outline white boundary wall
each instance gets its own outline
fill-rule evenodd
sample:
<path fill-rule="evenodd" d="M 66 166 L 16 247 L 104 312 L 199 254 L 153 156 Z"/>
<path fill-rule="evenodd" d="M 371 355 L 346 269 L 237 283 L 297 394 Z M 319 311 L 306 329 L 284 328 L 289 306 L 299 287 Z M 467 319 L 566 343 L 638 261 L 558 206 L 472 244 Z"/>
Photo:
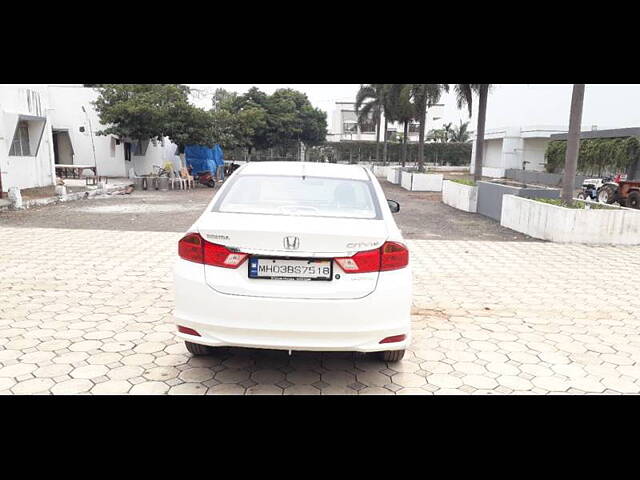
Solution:
<path fill-rule="evenodd" d="M 442 193 L 442 199 L 443 203 L 463 211 L 474 213 L 477 213 L 477 203 L 478 187 L 461 184 L 450 180 L 446 180 L 443 182 Z"/>
<path fill-rule="evenodd" d="M 544 203 L 512 195 L 503 195 L 501 225 L 524 234 L 540 239 L 563 243 L 599 244 L 618 245 L 640 245 L 640 211 L 626 208 L 598 209 L 572 209 Z"/>

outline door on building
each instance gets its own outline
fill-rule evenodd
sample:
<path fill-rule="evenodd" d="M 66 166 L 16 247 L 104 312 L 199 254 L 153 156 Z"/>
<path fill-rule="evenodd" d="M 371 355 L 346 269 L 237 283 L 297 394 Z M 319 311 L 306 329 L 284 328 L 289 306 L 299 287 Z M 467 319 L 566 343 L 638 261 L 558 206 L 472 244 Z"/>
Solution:
<path fill-rule="evenodd" d="M 75 163 L 73 162 L 74 150 L 68 130 L 52 129 L 55 164 L 66 165 Z"/>

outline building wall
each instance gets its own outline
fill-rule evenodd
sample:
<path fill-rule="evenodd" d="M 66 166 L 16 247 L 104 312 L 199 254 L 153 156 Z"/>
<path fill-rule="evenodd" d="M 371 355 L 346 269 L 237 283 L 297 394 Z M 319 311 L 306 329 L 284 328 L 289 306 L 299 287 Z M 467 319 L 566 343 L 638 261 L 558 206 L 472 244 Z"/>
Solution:
<path fill-rule="evenodd" d="M 73 164 L 84 165 L 96 165 L 99 175 L 114 177 L 128 177 L 131 167 L 137 175 L 144 175 L 153 173 L 153 165 L 161 166 L 172 158 L 177 146 L 165 138 L 164 147 L 159 141 L 156 146 L 150 142 L 144 156 L 132 156 L 132 161 L 125 161 L 124 140 L 117 142 L 115 137 L 109 136 L 96 135 L 96 132 L 104 128 L 100 123 L 99 117 L 92 104 L 98 97 L 97 91 L 77 85 L 50 85 L 49 89 L 52 106 L 51 115 L 53 128 L 68 130 L 74 153 L 73 158 Z M 84 133 L 79 130 L 84 127 Z M 86 112 L 82 111 L 83 106 Z"/>
<path fill-rule="evenodd" d="M 2 184 L 2 191 L 7 192 L 10 187 L 25 188 L 42 187 L 54 184 L 55 176 L 53 169 L 53 147 L 50 124 L 47 118 L 49 102 L 46 85 L 35 84 L 15 85 L 0 85 L 0 173 Z M 32 156 L 9 156 L 16 128 L 21 117 L 29 122 L 30 149 L 33 153 L 37 146 L 37 154 Z"/>

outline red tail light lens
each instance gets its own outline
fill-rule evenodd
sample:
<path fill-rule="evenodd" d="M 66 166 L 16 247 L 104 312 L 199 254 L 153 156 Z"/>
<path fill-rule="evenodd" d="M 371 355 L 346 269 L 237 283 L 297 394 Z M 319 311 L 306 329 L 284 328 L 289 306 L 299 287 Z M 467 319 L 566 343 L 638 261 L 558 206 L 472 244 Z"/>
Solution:
<path fill-rule="evenodd" d="M 335 260 L 346 273 L 363 273 L 379 271 L 380 265 L 380 249 L 360 252 L 351 257 L 343 258 L 336 258 Z"/>
<path fill-rule="evenodd" d="M 190 328 L 182 326 L 178 326 L 178 331 L 181 333 L 196 336 L 200 336 L 200 334 L 196 331 Z"/>
<path fill-rule="evenodd" d="M 196 233 L 191 233 L 180 239 L 178 246 L 179 254 L 180 258 L 197 263 L 203 263 L 203 245 L 204 241 L 200 235 Z"/>
<path fill-rule="evenodd" d="M 245 261 L 248 256 L 246 253 L 234 252 L 221 245 L 211 243 L 204 241 L 204 264 L 228 268 L 237 268 Z"/>
<path fill-rule="evenodd" d="M 399 335 L 395 336 L 387 337 L 379 342 L 380 344 L 391 343 L 395 343 L 404 341 L 406 339 L 406 335 Z"/>
<path fill-rule="evenodd" d="M 183 237 L 179 242 L 179 256 L 183 259 L 197 263 L 228 268 L 237 268 L 245 261 L 248 256 L 246 253 L 234 252 L 224 246 L 208 242 L 201 237 L 198 233 L 191 233 Z"/>
<path fill-rule="evenodd" d="M 406 267 L 409 261 L 409 252 L 405 245 L 394 242 L 386 242 L 381 248 L 381 262 L 380 271 L 386 271 L 400 269 Z"/>
<path fill-rule="evenodd" d="M 381 248 L 374 250 L 360 252 L 351 257 L 341 258 L 336 258 L 335 260 L 345 273 L 364 273 L 380 271 L 387 271 L 399 269 L 408 265 L 409 255 L 408 249 L 402 244 L 395 242 L 386 242 Z"/>

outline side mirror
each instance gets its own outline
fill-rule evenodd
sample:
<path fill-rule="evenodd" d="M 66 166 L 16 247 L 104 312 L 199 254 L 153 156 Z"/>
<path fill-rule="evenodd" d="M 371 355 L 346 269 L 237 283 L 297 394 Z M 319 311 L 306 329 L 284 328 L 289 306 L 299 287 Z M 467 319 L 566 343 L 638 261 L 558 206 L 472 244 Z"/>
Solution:
<path fill-rule="evenodd" d="M 400 204 L 396 201 L 387 199 L 388 205 L 392 213 L 398 213 L 400 210 Z"/>

